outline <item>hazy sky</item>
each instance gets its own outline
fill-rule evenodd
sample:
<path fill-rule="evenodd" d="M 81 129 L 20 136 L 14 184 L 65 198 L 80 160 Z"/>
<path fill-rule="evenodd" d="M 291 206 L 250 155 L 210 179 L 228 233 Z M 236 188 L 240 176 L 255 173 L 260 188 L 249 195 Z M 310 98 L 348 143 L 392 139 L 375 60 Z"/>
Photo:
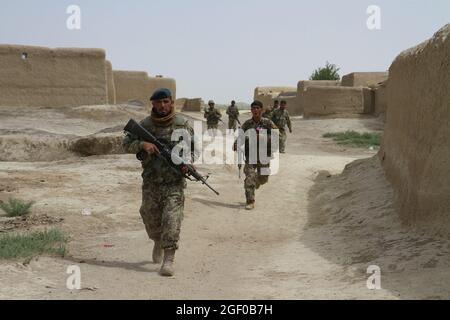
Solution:
<path fill-rule="evenodd" d="M 109 0 L 48 0 L 30 1 L 20 0 L 10 1 L 0 0 L 0 43 L 37 45 L 55 47 L 87 47 L 104 48 L 115 69 L 124 70 L 145 70 L 151 75 L 160 74 L 177 79 L 178 97 L 199 97 L 225 103 L 234 100 L 251 102 L 255 86 L 278 85 L 295 86 L 299 80 L 307 79 L 315 68 L 324 65 L 327 60 L 341 67 L 341 75 L 355 71 L 386 71 L 395 57 L 400 52 L 429 38 L 441 27 L 450 21 L 450 0 L 397 0 L 393 1 L 377 0 L 314 1 L 288 0 L 131 0 L 127 1 Z M 65 26 L 69 15 L 65 12 L 69 5 L 78 5 L 81 9 L 81 30 L 70 30 Z M 366 12 L 369 5 L 378 5 L 381 10 L 381 30 L 369 30 L 365 24 L 369 16 Z"/>

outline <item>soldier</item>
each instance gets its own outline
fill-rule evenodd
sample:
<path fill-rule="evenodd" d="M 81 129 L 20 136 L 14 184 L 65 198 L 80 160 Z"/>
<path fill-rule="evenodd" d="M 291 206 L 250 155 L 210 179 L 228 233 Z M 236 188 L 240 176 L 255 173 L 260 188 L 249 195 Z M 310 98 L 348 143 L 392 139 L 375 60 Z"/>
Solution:
<path fill-rule="evenodd" d="M 263 113 L 262 117 L 270 119 L 271 113 L 275 110 L 279 108 L 279 101 L 277 100 L 274 101 L 274 106 L 272 107 L 268 107 Z"/>
<path fill-rule="evenodd" d="M 237 121 L 240 125 L 239 116 L 239 111 L 237 107 L 235 105 L 235 100 L 231 101 L 231 106 L 229 106 L 226 112 L 229 118 L 228 125 L 228 129 L 231 129 L 236 130 L 236 123 Z"/>
<path fill-rule="evenodd" d="M 251 130 L 255 130 L 257 139 L 258 139 L 256 153 L 258 156 L 256 163 L 250 163 L 250 159 L 249 155 L 250 151 L 249 148 L 253 146 L 249 144 L 249 140 L 246 136 L 245 142 L 241 138 L 240 144 L 245 143 L 245 160 L 244 173 L 246 177 L 244 182 L 244 186 L 246 199 L 246 210 L 253 210 L 255 207 L 255 190 L 259 188 L 262 185 L 268 182 L 269 176 L 262 174 L 261 169 L 269 169 L 271 163 L 263 164 L 259 158 L 259 147 L 263 141 L 262 132 L 260 136 L 260 130 L 263 129 L 267 130 L 267 140 L 264 141 L 270 146 L 271 129 L 278 129 L 270 119 L 262 118 L 263 106 L 261 102 L 256 100 L 251 105 L 252 118 L 243 123 L 241 129 L 245 132 Z M 238 150 L 236 141 L 233 147 L 234 151 Z"/>
<path fill-rule="evenodd" d="M 275 124 L 279 130 L 279 149 L 280 153 L 285 153 L 285 148 L 287 137 L 285 126 L 289 128 L 290 133 L 292 133 L 292 129 L 291 122 L 289 114 L 287 110 L 287 103 L 283 100 L 280 105 L 280 108 L 275 110 L 271 112 L 270 118 Z"/>
<path fill-rule="evenodd" d="M 215 104 L 213 100 L 208 101 L 209 108 L 205 112 L 204 116 L 207 120 L 207 128 L 210 129 L 218 129 L 218 123 L 222 116 L 219 110 L 215 109 Z"/>
<path fill-rule="evenodd" d="M 131 133 L 127 133 L 123 140 L 123 147 L 126 152 L 136 154 L 141 161 L 143 170 L 142 201 L 140 212 L 148 235 L 154 242 L 152 258 L 154 263 L 163 263 L 160 270 L 161 276 L 173 276 L 174 272 L 173 266 L 175 253 L 178 247 L 181 224 L 183 219 L 185 179 L 182 175 L 174 172 L 168 164 L 158 156 L 159 150 L 154 144 L 142 141 Z M 172 132 L 176 129 L 185 129 L 193 137 L 193 129 L 181 115 L 175 113 L 174 102 L 170 90 L 163 88 L 155 91 L 150 99 L 153 107 L 151 115 L 144 119 L 140 124 L 157 138 L 168 143 L 173 147 L 177 142 L 171 142 Z"/>

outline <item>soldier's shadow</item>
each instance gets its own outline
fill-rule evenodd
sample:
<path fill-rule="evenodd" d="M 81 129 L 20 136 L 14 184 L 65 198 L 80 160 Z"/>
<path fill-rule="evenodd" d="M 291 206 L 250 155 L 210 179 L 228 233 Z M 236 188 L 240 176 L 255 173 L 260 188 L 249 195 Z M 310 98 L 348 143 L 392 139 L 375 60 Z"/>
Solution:
<path fill-rule="evenodd" d="M 79 264 L 85 264 L 89 265 L 96 266 L 111 268 L 117 268 L 135 271 L 148 273 L 149 272 L 158 272 L 160 268 L 160 264 L 156 264 L 150 261 L 135 262 L 113 261 L 108 261 L 103 259 L 99 260 L 93 259 L 86 259 L 71 257 L 65 257 L 65 261 L 66 260 Z"/>
<path fill-rule="evenodd" d="M 222 207 L 234 209 L 239 209 L 246 205 L 244 204 L 246 203 L 239 203 L 233 204 L 225 202 L 222 202 L 210 200 L 199 198 L 192 198 L 193 201 L 201 203 L 210 207 Z"/>

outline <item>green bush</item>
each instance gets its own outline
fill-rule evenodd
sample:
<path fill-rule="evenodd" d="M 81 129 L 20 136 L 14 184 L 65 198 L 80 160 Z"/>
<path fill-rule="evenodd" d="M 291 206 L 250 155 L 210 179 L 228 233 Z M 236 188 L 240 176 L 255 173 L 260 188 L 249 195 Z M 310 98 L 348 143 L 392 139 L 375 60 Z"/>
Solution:
<path fill-rule="evenodd" d="M 339 144 L 342 145 L 347 145 L 357 147 L 379 147 L 382 136 L 382 133 L 370 133 L 366 132 L 364 133 L 360 133 L 353 131 L 348 131 L 344 132 L 332 133 L 327 133 L 322 136 L 325 138 L 331 138 Z"/>
<path fill-rule="evenodd" d="M 325 67 L 323 68 L 319 68 L 314 71 L 310 78 L 310 80 L 340 80 L 340 76 L 338 72 L 341 69 L 336 66 L 337 65 L 331 64 L 327 61 Z"/>
<path fill-rule="evenodd" d="M 53 229 L 49 231 L 39 231 L 28 234 L 8 234 L 0 235 L 0 259 L 27 258 L 46 253 L 59 255 L 60 256 L 65 256 L 66 252 L 66 245 L 68 238 L 60 231 L 56 229 Z"/>
<path fill-rule="evenodd" d="M 8 202 L 0 203 L 0 207 L 6 214 L 6 216 L 11 217 L 16 217 L 26 215 L 30 213 L 30 209 L 31 207 L 34 203 L 33 201 L 27 202 L 17 199 L 13 198 L 9 198 Z"/>

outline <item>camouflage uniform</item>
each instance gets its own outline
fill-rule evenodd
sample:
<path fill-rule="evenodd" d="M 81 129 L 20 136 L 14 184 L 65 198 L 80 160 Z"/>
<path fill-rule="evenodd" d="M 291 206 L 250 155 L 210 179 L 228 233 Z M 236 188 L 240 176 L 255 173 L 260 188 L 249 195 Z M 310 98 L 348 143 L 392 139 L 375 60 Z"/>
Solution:
<path fill-rule="evenodd" d="M 143 171 L 142 176 L 143 180 L 142 189 L 142 203 L 140 211 L 149 238 L 155 241 L 160 241 L 163 249 L 178 249 L 178 244 L 181 225 L 183 219 L 184 199 L 184 190 L 186 186 L 185 178 L 180 174 L 174 172 L 170 165 L 159 157 L 153 154 L 149 156 L 143 149 L 143 141 L 128 132 L 123 140 L 123 146 L 126 152 L 138 154 L 141 159 Z M 140 124 L 162 142 L 168 144 L 172 147 L 178 143 L 170 141 L 173 130 L 178 129 L 183 129 L 188 130 L 189 134 L 193 137 L 193 129 L 182 116 L 176 115 L 172 124 L 168 126 L 157 126 L 150 117 L 145 118 Z"/>
<path fill-rule="evenodd" d="M 219 110 L 218 110 L 214 108 L 209 108 L 209 109 L 205 111 L 204 118 L 208 119 L 207 120 L 207 128 L 210 129 L 218 129 L 218 126 L 219 120 L 222 116 Z"/>
<path fill-rule="evenodd" d="M 286 131 L 285 127 L 288 126 L 290 132 L 292 132 L 292 129 L 290 117 L 288 111 L 285 109 L 278 108 L 271 113 L 270 118 L 275 124 L 279 129 L 279 149 L 281 153 L 285 153 L 285 148 L 287 137 Z"/>
<path fill-rule="evenodd" d="M 268 182 L 269 176 L 267 175 L 261 175 L 261 168 L 270 168 L 270 163 L 266 164 L 262 164 L 259 160 L 259 150 L 257 150 L 258 159 L 256 164 L 250 164 L 249 161 L 248 152 L 247 152 L 244 169 L 244 173 L 246 177 L 244 181 L 244 185 L 245 193 L 247 204 L 255 203 L 255 190 Z M 251 130 L 266 129 L 269 137 L 272 129 L 278 129 L 275 125 L 271 120 L 263 118 L 257 123 L 252 119 L 247 120 L 242 126 L 241 129 L 245 132 Z M 258 145 L 261 140 L 259 138 Z M 268 144 L 270 145 L 270 141 L 268 140 Z M 248 141 L 246 138 L 246 144 Z M 246 149 L 249 147 L 247 145 Z"/>
<path fill-rule="evenodd" d="M 263 112 L 262 117 L 265 118 L 270 119 L 270 116 L 272 112 L 274 109 L 273 107 L 269 107 Z"/>
<path fill-rule="evenodd" d="M 236 130 L 236 126 L 239 116 L 239 111 L 237 107 L 235 106 L 229 106 L 226 112 L 226 113 L 229 117 L 228 125 L 228 129 Z"/>

